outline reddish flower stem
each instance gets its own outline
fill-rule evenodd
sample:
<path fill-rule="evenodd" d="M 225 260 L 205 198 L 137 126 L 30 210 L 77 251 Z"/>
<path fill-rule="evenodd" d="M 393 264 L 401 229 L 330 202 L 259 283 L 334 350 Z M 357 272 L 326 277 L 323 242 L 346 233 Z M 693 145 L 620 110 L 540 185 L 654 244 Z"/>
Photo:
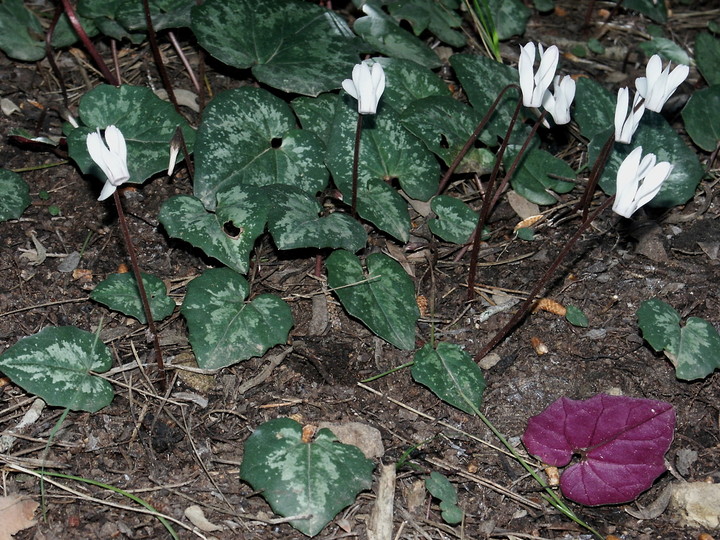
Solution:
<path fill-rule="evenodd" d="M 358 117 L 356 129 L 352 173 L 352 183 L 351 206 L 351 215 L 355 218 L 357 218 L 357 202 L 358 184 L 359 162 L 359 157 L 361 140 L 361 136 L 363 124 L 363 115 L 358 113 Z"/>

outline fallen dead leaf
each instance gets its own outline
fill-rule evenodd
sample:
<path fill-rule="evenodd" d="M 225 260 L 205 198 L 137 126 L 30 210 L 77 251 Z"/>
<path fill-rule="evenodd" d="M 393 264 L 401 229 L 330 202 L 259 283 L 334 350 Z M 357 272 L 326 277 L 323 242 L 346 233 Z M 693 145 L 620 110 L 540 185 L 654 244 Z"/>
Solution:
<path fill-rule="evenodd" d="M 0 540 L 12 540 L 13 534 L 30 527 L 35 524 L 34 513 L 40 504 L 19 494 L 12 494 L 0 497 Z"/>
<path fill-rule="evenodd" d="M 201 507 L 196 505 L 192 505 L 187 507 L 184 513 L 188 520 L 196 527 L 205 532 L 211 532 L 223 530 L 223 527 L 214 524 L 207 520 Z"/>

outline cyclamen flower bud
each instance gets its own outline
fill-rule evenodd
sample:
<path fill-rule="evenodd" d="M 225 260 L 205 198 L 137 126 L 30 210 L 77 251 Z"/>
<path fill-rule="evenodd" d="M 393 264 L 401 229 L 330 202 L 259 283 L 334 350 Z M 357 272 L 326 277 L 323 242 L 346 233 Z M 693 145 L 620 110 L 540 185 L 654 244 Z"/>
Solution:
<path fill-rule="evenodd" d="M 365 61 L 354 66 L 352 74 L 352 79 L 347 79 L 342 82 L 342 86 L 345 91 L 353 97 L 358 100 L 358 112 L 361 114 L 376 114 L 379 101 L 382 94 L 385 88 L 385 75 L 381 63 Z"/>
<path fill-rule="evenodd" d="M 101 135 L 99 127 L 95 133 L 87 134 L 86 145 L 90 156 L 105 174 L 107 179 L 98 200 L 104 200 L 114 193 L 117 188 L 128 180 L 130 176 L 128 171 L 126 142 L 122 133 L 115 125 L 110 125 L 105 130 L 105 141 Z"/>

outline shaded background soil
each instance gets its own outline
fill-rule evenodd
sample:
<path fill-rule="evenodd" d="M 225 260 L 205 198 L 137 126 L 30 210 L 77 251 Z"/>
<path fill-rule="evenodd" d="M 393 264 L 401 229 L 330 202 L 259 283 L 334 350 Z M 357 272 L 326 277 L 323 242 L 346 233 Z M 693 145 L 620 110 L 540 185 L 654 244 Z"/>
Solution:
<path fill-rule="evenodd" d="M 540 504 L 540 493 L 518 464 L 477 439 L 497 444 L 483 423 L 439 401 L 404 369 L 367 384 L 374 392 L 356 383 L 411 361 L 411 353 L 395 349 L 346 316 L 323 282 L 313 277 L 315 253 L 278 253 L 267 237 L 258 243 L 250 276 L 254 296 L 269 291 L 286 298 L 296 320 L 288 344 L 211 376 L 174 378 L 168 402 L 163 400 L 136 366 L 153 361 L 140 324 L 87 299 L 91 289 L 127 260 L 113 205 L 96 202 L 101 184 L 51 153 L 16 144 L 6 136 L 14 128 L 59 138 L 62 124 L 60 88 L 46 61 L 24 64 L 0 57 L 0 94 L 20 107 L 18 112 L 0 117 L 0 161 L 7 170 L 53 165 L 24 173 L 34 200 L 20 220 L 0 223 L 0 351 L 47 326 L 74 325 L 100 334 L 115 356 L 115 401 L 97 414 L 69 413 L 45 453 L 46 442 L 63 411 L 48 408 L 2 459 L 32 469 L 40 466 L 109 484 L 143 497 L 159 511 L 181 520 L 186 507 L 197 503 L 221 530 L 207 535 L 219 538 L 302 538 L 288 524 L 274 524 L 271 509 L 237 476 L 245 439 L 261 422 L 290 414 L 303 423 L 359 421 L 378 429 L 383 439 L 385 464 L 406 458 L 412 465 L 399 470 L 395 502 L 397 538 L 578 538 L 584 532 L 543 504 L 540 511 L 482 485 L 476 478 L 488 479 Z M 716 201 L 718 170 L 711 170 L 688 205 L 666 211 L 639 212 L 631 222 L 606 213 L 585 235 L 546 293 L 557 301 L 579 307 L 589 316 L 589 328 L 572 327 L 561 317 L 543 311 L 532 315 L 494 351 L 494 365 L 487 364 L 484 412 L 503 433 L 517 441 L 528 421 L 561 395 L 580 400 L 601 392 L 665 400 L 677 411 L 677 434 L 666 459 L 671 464 L 691 450 L 698 456 L 683 472 L 684 479 L 720 482 L 719 400 L 718 374 L 692 384 L 675 379 L 673 366 L 642 340 L 634 314 L 642 301 L 657 296 L 686 316 L 697 316 L 718 324 L 720 209 Z M 559 210 L 539 227 L 534 242 L 513 241 L 512 228 L 519 220 L 504 201 L 496 211 L 478 279 L 480 296 L 466 303 L 467 258 L 454 262 L 457 247 L 424 241 L 421 219 L 412 246 L 396 246 L 391 239 L 373 234 L 371 249 L 391 252 L 414 272 L 417 293 L 430 304 L 419 324 L 418 345 L 436 335 L 476 353 L 512 313 L 512 308 L 486 319 L 482 315 L 501 287 L 522 298 L 575 229 L 567 211 Z M 122 191 L 143 270 L 162 278 L 179 305 L 190 280 L 218 263 L 181 242 L 169 239 L 156 219 L 161 205 L 171 195 L 192 192 L 185 170 Z M 131 503 L 103 489 L 66 482 L 79 492 L 76 496 L 47 485 L 45 519 L 15 538 L 165 538 L 168 534 L 154 517 L 88 500 L 89 496 L 123 505 Z M 622 9 L 605 28 L 595 12 L 591 31 L 616 53 L 590 59 L 564 58 L 565 72 L 594 76 L 611 89 L 631 83 L 645 64 L 635 47 L 650 21 Z M 691 538 L 703 531 L 681 528 L 668 512 L 644 521 L 631 516 L 621 507 L 584 508 L 570 504 L 579 515 L 602 532 L 625 538 Z M 554 14 L 533 17 L 524 38 L 561 46 L 587 40 L 580 30 L 587 5 L 560 1 Z M 433 469 L 448 475 L 456 485 L 466 517 L 464 528 L 444 525 L 436 502 L 416 490 L 419 479 Z M 691 50 L 695 33 L 719 13 L 710 2 L 676 6 L 665 31 L 679 44 Z M 334 520 L 317 538 L 366 537 L 365 523 L 375 496 L 368 491 Z M 82 94 L 99 82 L 80 50 L 58 52 L 73 108 Z M 147 45 L 122 49 L 123 78 L 130 83 L 160 86 Z M 183 319 L 176 313 L 160 325 L 164 353 L 176 364 L 192 356 Z M 0 429 L 11 429 L 35 399 L 7 381 L 0 396 Z M 40 498 L 37 478 L 4 469 L 3 489 Z M 211 63 L 208 74 L 213 92 L 243 85 L 242 75 Z M 176 88 L 192 89 L 173 50 L 164 49 Z M 572 138 L 557 147 L 576 166 L 585 159 L 584 145 Z M 670 111 L 671 120 L 700 79 L 694 68 Z M 673 478 L 668 472 L 637 503 L 646 507 Z M 471 181 L 455 184 L 453 194 L 480 198 Z M 516 43 L 504 46 L 505 62 L 516 62 Z M 196 47 L 189 41 L 185 49 L 194 67 L 199 60 Z M 83 255 L 76 268 L 63 264 L 75 250 Z M 45 260 L 33 259 L 36 239 L 47 251 Z M 540 338 L 549 351 L 539 356 L 530 340 Z M 580 189 L 562 197 L 562 202 L 574 201 Z M 179 529 L 181 539 L 196 536 Z"/>

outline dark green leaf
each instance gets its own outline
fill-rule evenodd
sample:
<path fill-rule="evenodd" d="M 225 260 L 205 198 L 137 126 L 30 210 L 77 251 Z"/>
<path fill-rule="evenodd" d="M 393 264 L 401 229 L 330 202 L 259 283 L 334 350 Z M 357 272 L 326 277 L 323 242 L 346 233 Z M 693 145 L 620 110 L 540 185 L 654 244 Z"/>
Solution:
<path fill-rule="evenodd" d="M 576 307 L 569 304 L 566 309 L 566 314 L 565 316 L 567 321 L 574 326 L 581 327 L 585 328 L 589 326 L 589 322 L 587 317 L 583 311 Z"/>
<path fill-rule="evenodd" d="M 263 89 L 244 87 L 239 89 L 227 91 L 217 96 L 204 111 L 203 120 L 198 133 L 196 167 L 194 183 L 194 193 L 209 210 L 215 209 L 217 192 L 241 185 L 263 186 L 275 184 L 284 184 L 298 187 L 312 195 L 323 189 L 328 181 L 328 172 L 323 162 L 325 151 L 323 144 L 311 131 L 295 129 L 295 117 L 288 104 Z"/>
<path fill-rule="evenodd" d="M 401 265 L 386 255 L 378 253 L 369 255 L 366 260 L 367 272 L 364 272 L 359 259 L 347 251 L 340 250 L 335 252 L 325 261 L 328 272 L 328 285 L 332 287 L 349 314 L 359 319 L 377 335 L 399 348 L 409 350 L 415 347 L 415 326 L 419 313 L 415 297 L 414 284 Z"/>
<path fill-rule="evenodd" d="M 706 32 L 701 32 L 696 36 L 695 45 L 695 59 L 699 70 L 709 85 L 715 85 L 720 84 L 720 39 Z"/>
<path fill-rule="evenodd" d="M 457 504 L 457 490 L 448 479 L 447 477 L 437 472 L 433 471 L 429 476 L 425 478 L 425 487 L 432 496 L 440 500 L 453 504 Z"/>
<path fill-rule="evenodd" d="M 413 379 L 426 386 L 439 398 L 453 406 L 469 414 L 473 414 L 480 409 L 482 402 L 482 397 L 486 384 L 482 372 L 469 354 L 458 346 L 450 343 L 440 342 L 434 350 L 429 343 L 416 352 L 412 369 Z"/>
<path fill-rule="evenodd" d="M 382 97 L 383 104 L 391 107 L 401 113 L 409 104 L 416 100 L 432 96 L 449 96 L 450 92 L 445 82 L 429 69 L 409 60 L 394 58 L 379 57 L 374 60 L 382 65 L 386 76 L 386 87 Z"/>
<path fill-rule="evenodd" d="M 75 327 L 49 327 L 34 335 L 22 339 L 0 355 L 0 370 L 26 391 L 39 397 L 52 406 L 95 412 L 110 404 L 114 396 L 113 387 L 109 382 L 91 373 L 104 373 L 112 366 L 112 358 L 110 352 L 97 335 L 79 329 Z"/>
<path fill-rule="evenodd" d="M 181 311 L 187 321 L 190 342 L 199 366 L 205 369 L 216 369 L 228 366 L 249 358 L 263 355 L 270 347 L 285 342 L 293 323 L 290 309 L 286 303 L 278 297 L 268 294 L 260 295 L 249 302 L 245 301 L 249 291 L 248 283 L 242 276 L 227 268 L 209 270 L 189 283 Z"/>
<path fill-rule="evenodd" d="M 660 37 L 656 37 L 649 41 L 643 42 L 638 45 L 641 50 L 649 57 L 655 54 L 659 55 L 663 58 L 679 64 L 691 65 L 692 61 L 684 49 L 671 40 Z"/>
<path fill-rule="evenodd" d="M 2 197 L 0 197 L 0 222 L 12 219 L 18 219 L 26 208 L 30 205 L 29 187 L 25 181 L 16 173 L 5 169 L 0 169 L 0 193 L 2 193 Z"/>
<path fill-rule="evenodd" d="M 290 520 L 291 525 L 308 536 L 313 536 L 320 532 L 340 510 L 353 503 L 358 493 L 371 487 L 374 463 L 367 459 L 357 447 L 340 443 L 329 429 L 320 429 L 312 441 L 303 440 L 302 425 L 288 418 L 278 418 L 267 422 L 258 427 L 248 439 L 245 444 L 240 476 L 264 497 L 274 511 L 281 516 L 309 516 Z"/>
<path fill-rule="evenodd" d="M 459 14 L 452 10 L 459 8 L 459 2 L 454 2 L 431 0 L 396 0 L 388 6 L 391 15 L 398 21 L 405 20 L 410 23 L 416 36 L 420 36 L 427 28 L 442 41 L 454 47 L 463 47 L 466 42 L 464 35 L 452 28 L 459 28 L 463 22 Z"/>
<path fill-rule="evenodd" d="M 384 13 L 380 8 L 368 2 L 364 7 L 367 15 L 356 20 L 353 27 L 356 33 L 362 37 L 379 52 L 391 57 L 410 60 L 429 68 L 435 68 L 441 65 L 440 59 L 435 52 L 415 36 L 401 28 L 393 18 Z"/>
<path fill-rule="evenodd" d="M 92 174 L 104 182 L 105 175 L 89 156 L 86 145 L 87 135 L 97 129 L 104 129 L 111 124 L 117 126 L 126 138 L 130 183 L 141 183 L 156 173 L 167 170 L 170 152 L 170 142 L 174 135 L 177 127 L 181 127 L 188 149 L 192 150 L 195 137 L 195 133 L 184 118 L 176 112 L 171 104 L 160 99 L 148 88 L 125 85 L 118 87 L 107 85 L 100 85 L 84 95 L 80 102 L 79 113 L 83 126 L 72 130 L 67 138 L 70 155 L 85 174 Z"/>
<path fill-rule="evenodd" d="M 478 217 L 478 213 L 472 210 L 467 204 L 456 198 L 444 195 L 440 195 L 433 198 L 431 202 L 431 209 L 437 215 L 437 219 L 433 218 L 428 221 L 428 226 L 433 233 L 444 240 L 457 244 L 463 244 L 467 242 L 477 226 Z"/>
<path fill-rule="evenodd" d="M 649 17 L 656 22 L 663 23 L 667 21 L 667 14 L 664 2 L 652 0 L 623 0 L 622 4 L 623 8 L 637 11 Z"/>
<path fill-rule="evenodd" d="M 532 14 L 531 10 L 518 0 L 487 0 L 495 22 L 495 26 L 499 40 L 505 40 L 515 36 L 520 36 L 524 34 L 527 22 Z"/>
<path fill-rule="evenodd" d="M 524 155 L 511 180 L 511 184 L 516 192 L 532 202 L 542 205 L 552 205 L 558 200 L 547 191 L 559 193 L 567 193 L 575 187 L 574 183 L 563 180 L 559 178 L 574 178 L 576 172 L 564 161 L 543 150 L 532 149 Z M 514 158 L 513 152 L 508 152 L 505 160 L 507 168 Z"/>
<path fill-rule="evenodd" d="M 704 150 L 711 152 L 715 149 L 720 139 L 720 84 L 716 84 L 711 87 L 695 91 L 682 112 L 682 116 L 685 123 L 685 128 L 695 144 Z"/>
<path fill-rule="evenodd" d="M 574 113 L 573 117 L 579 125 L 582 135 L 591 140 L 597 135 L 603 133 L 607 134 L 609 129 L 614 126 L 614 117 L 616 102 L 616 97 L 599 83 L 587 77 L 583 77 L 577 80 Z"/>
<path fill-rule="evenodd" d="M 191 8 L 196 5 L 195 0 L 148 0 L 154 31 L 160 31 L 170 29 L 189 27 L 191 19 Z M 147 27 L 143 6 L 143 2 L 135 0 L 124 0 L 119 6 L 116 12 L 116 18 L 125 28 L 131 31 L 146 31 Z"/>
<path fill-rule="evenodd" d="M 239 68 L 251 68 L 258 80 L 282 91 L 315 96 L 322 92 L 339 88 L 344 78 L 350 77 L 353 66 L 358 60 L 355 37 L 340 16 L 313 3 L 293 0 L 274 0 L 270 2 L 259 2 L 255 0 L 208 0 L 192 10 L 192 29 L 198 41 L 212 56 L 229 65 Z"/>
<path fill-rule="evenodd" d="M 146 318 L 136 281 L 132 273 L 121 273 L 119 274 L 112 274 L 96 286 L 90 296 L 94 300 L 103 304 L 109 308 L 135 318 L 145 325 Z M 162 280 L 152 275 L 142 273 L 142 279 L 148 301 L 155 321 L 161 321 L 173 313 L 175 306 L 175 302 L 167 296 L 166 287 Z"/>

